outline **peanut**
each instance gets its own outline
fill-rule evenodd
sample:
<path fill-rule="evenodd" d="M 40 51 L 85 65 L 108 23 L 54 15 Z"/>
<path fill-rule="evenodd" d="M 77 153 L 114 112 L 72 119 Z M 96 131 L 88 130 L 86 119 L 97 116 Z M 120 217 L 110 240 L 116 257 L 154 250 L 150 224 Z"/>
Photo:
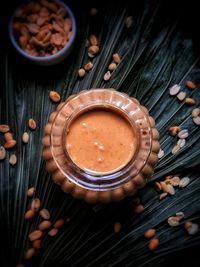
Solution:
<path fill-rule="evenodd" d="M 197 102 L 192 98 L 186 98 L 185 100 L 185 104 L 189 105 L 190 106 L 195 104 Z"/>
<path fill-rule="evenodd" d="M 146 230 L 144 234 L 145 237 L 149 239 L 155 236 L 156 232 L 156 230 L 151 228 L 151 229 Z"/>
<path fill-rule="evenodd" d="M 39 230 L 35 230 L 28 235 L 30 236 L 28 236 L 30 241 L 34 241 L 35 240 L 40 239 L 40 238 L 42 235 L 42 231 Z"/>
<path fill-rule="evenodd" d="M 23 5 L 24 6 L 16 11 L 13 24 L 13 30 L 17 41 L 20 47 L 27 53 L 33 56 L 46 56 L 51 55 L 63 48 L 71 36 L 72 26 L 72 21 L 63 6 L 58 3 L 51 2 L 46 0 L 42 0 L 38 3 L 34 1 Z"/>
<path fill-rule="evenodd" d="M 9 140 L 11 141 L 7 141 L 4 145 L 4 148 L 8 150 L 8 149 L 12 149 L 16 144 L 16 140 Z"/>
<path fill-rule="evenodd" d="M 54 228 L 52 228 L 48 233 L 48 235 L 52 237 L 56 235 L 58 233 L 58 229 Z"/>
<path fill-rule="evenodd" d="M 38 240 L 34 240 L 32 243 L 32 246 L 33 248 L 38 250 L 39 249 L 41 248 L 41 240 L 40 239 L 36 239 Z"/>
<path fill-rule="evenodd" d="M 148 248 L 150 251 L 154 251 L 156 248 L 157 250 L 157 248 L 159 244 L 159 240 L 157 239 L 154 239 L 150 240 L 150 241 L 148 245 Z"/>
<path fill-rule="evenodd" d="M 59 94 L 55 91 L 50 91 L 49 96 L 52 101 L 56 103 L 60 101 L 60 99 L 61 99 Z"/>
<path fill-rule="evenodd" d="M 2 146 L 0 146 L 0 160 L 1 160 L 5 159 L 6 155 L 6 151 L 4 147 Z"/>
<path fill-rule="evenodd" d="M 35 130 L 37 126 L 36 123 L 36 121 L 34 119 L 30 118 L 28 122 L 28 125 L 31 130 Z"/>
<path fill-rule="evenodd" d="M 26 143 L 24 144 L 28 143 L 29 139 L 29 134 L 26 132 L 24 132 L 22 136 L 22 139 L 23 143 Z"/>
<path fill-rule="evenodd" d="M 35 188 L 33 187 L 32 187 L 28 189 L 27 194 L 28 197 L 33 197 L 33 196 L 35 192 Z"/>
<path fill-rule="evenodd" d="M 40 206 L 40 199 L 38 198 L 34 198 L 32 201 L 31 205 L 31 209 L 35 212 L 37 212 L 39 210 Z"/>
<path fill-rule="evenodd" d="M 15 165 L 17 162 L 17 158 L 15 154 L 12 154 L 9 159 L 9 163 L 12 165 Z"/>
<path fill-rule="evenodd" d="M 144 210 L 144 206 L 141 204 L 137 205 L 133 210 L 133 211 L 135 214 L 139 214 L 143 212 Z"/>
<path fill-rule="evenodd" d="M 80 78 L 84 77 L 85 75 L 85 70 L 82 68 L 78 70 L 78 74 Z"/>
<path fill-rule="evenodd" d="M 8 132 L 7 131 L 4 135 L 4 140 L 7 142 L 11 140 L 13 140 L 13 136 L 12 133 Z"/>
<path fill-rule="evenodd" d="M 115 233 L 119 233 L 121 229 L 121 224 L 119 222 L 115 222 L 114 225 L 114 231 Z"/>
<path fill-rule="evenodd" d="M 54 228 L 58 229 L 61 228 L 61 227 L 64 223 L 64 219 L 61 219 L 57 220 L 54 224 Z"/>
<path fill-rule="evenodd" d="M 52 225 L 50 221 L 44 220 L 46 221 L 41 222 L 38 227 L 39 230 L 44 231 L 51 227 L 51 225 Z"/>
<path fill-rule="evenodd" d="M 24 259 L 28 260 L 33 257 L 35 253 L 35 249 L 33 248 L 29 248 L 26 252 L 24 256 Z"/>
<path fill-rule="evenodd" d="M 24 216 L 25 220 L 28 220 L 34 217 L 34 211 L 32 210 L 28 210 L 25 214 Z"/>
<path fill-rule="evenodd" d="M 197 89 L 195 88 L 197 87 L 195 83 L 189 80 L 187 81 L 186 82 L 186 87 L 191 90 Z"/>
<path fill-rule="evenodd" d="M 110 71 L 114 71 L 115 70 L 117 66 L 116 63 L 111 63 L 108 67 L 109 72 Z"/>
<path fill-rule="evenodd" d="M 89 71 L 93 68 L 93 64 L 90 62 L 89 62 L 84 65 L 84 69 L 87 71 Z"/>
<path fill-rule="evenodd" d="M 97 46 L 98 42 L 97 44 L 97 39 L 95 35 L 91 34 L 89 37 L 89 41 L 92 46 Z"/>
<path fill-rule="evenodd" d="M 176 136 L 177 134 L 180 130 L 181 129 L 177 126 L 173 126 L 168 129 L 170 130 L 168 130 L 170 135 L 172 136 Z"/>
<path fill-rule="evenodd" d="M 40 215 L 43 219 L 48 220 L 50 218 L 50 214 L 48 210 L 47 209 L 43 209 L 40 211 Z"/>
<path fill-rule="evenodd" d="M 9 131 L 10 129 L 10 127 L 9 126 L 5 124 L 1 124 L 0 127 L 0 131 L 1 133 L 5 133 Z"/>
<path fill-rule="evenodd" d="M 104 81 L 108 81 L 111 77 L 111 75 L 110 71 L 107 71 L 104 75 Z"/>
<path fill-rule="evenodd" d="M 94 45 L 92 47 L 91 45 L 88 49 L 88 52 L 92 55 L 96 55 L 99 51 L 99 47 Z"/>
<path fill-rule="evenodd" d="M 119 55 L 120 54 L 117 53 L 113 54 L 113 59 L 116 64 L 119 64 L 121 60 Z"/>

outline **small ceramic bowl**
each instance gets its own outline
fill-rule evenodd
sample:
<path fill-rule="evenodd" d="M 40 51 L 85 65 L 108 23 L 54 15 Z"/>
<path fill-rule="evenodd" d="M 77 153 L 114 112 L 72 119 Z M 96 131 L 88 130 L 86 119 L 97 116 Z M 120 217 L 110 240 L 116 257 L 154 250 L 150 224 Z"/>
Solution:
<path fill-rule="evenodd" d="M 16 39 L 13 29 L 13 24 L 16 14 L 17 9 L 12 16 L 9 23 L 9 36 L 12 43 L 15 49 L 24 57 L 31 62 L 35 63 L 34 64 L 46 66 L 53 65 L 60 62 L 61 61 L 67 57 L 70 53 L 74 44 L 76 33 L 77 28 L 76 25 L 76 20 L 74 15 L 72 11 L 69 7 L 69 6 L 59 0 L 53 0 L 55 1 L 50 1 L 56 3 L 62 6 L 71 20 L 72 26 L 71 34 L 69 39 L 66 43 L 64 47 L 59 50 L 54 54 L 46 56 L 34 56 L 28 53 L 21 48 Z"/>

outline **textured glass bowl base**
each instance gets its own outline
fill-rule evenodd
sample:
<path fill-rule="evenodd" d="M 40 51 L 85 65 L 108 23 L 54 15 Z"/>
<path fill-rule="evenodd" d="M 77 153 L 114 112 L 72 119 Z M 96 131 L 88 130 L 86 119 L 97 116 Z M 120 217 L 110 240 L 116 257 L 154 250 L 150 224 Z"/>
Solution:
<path fill-rule="evenodd" d="M 60 186 L 63 191 L 70 194 L 76 198 L 85 200 L 89 203 L 94 203 L 98 202 L 107 203 L 113 201 L 120 201 L 127 196 L 134 195 L 138 189 L 144 187 L 148 178 L 153 174 L 153 170 L 158 158 L 157 154 L 159 150 L 160 146 L 158 141 L 159 135 L 153 118 L 149 116 L 147 109 L 141 105 L 136 99 L 132 98 L 125 94 L 112 89 L 94 89 L 87 91 L 81 91 L 79 94 L 71 96 L 57 107 L 56 111 L 49 116 L 49 121 L 45 127 L 45 134 L 42 141 L 44 147 L 43 152 L 43 156 L 46 161 L 46 166 L 47 170 L 52 176 L 53 181 Z M 97 108 L 108 109 L 117 112 L 130 122 L 137 137 L 137 148 L 131 160 L 121 169 L 115 172 L 104 175 L 94 175 L 79 168 L 70 158 L 66 150 L 66 130 L 73 119 L 83 112 Z"/>

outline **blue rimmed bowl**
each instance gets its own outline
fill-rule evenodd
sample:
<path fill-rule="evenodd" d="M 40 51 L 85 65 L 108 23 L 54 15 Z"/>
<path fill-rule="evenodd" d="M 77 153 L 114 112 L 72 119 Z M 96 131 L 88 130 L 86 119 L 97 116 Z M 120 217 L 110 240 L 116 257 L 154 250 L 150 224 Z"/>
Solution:
<path fill-rule="evenodd" d="M 18 9 L 14 12 L 9 22 L 8 31 L 9 31 L 9 35 L 11 42 L 16 50 L 25 58 L 29 61 L 34 63 L 35 64 L 43 66 L 47 66 L 56 64 L 60 62 L 66 58 L 70 53 L 74 44 L 77 29 L 75 15 L 67 4 L 59 0 L 54 0 L 53 2 L 57 3 L 62 6 L 71 20 L 72 24 L 72 28 L 70 37 L 63 48 L 62 48 L 54 54 L 46 56 L 34 56 L 23 50 L 18 43 L 16 39 L 16 37 L 14 33 L 13 26 L 14 20 L 16 16 L 16 12 Z"/>

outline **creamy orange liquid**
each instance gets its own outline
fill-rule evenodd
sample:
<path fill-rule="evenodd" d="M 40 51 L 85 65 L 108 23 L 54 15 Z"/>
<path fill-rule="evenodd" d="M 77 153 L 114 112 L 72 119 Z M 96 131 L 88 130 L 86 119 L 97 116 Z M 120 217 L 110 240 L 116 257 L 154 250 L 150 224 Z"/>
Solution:
<path fill-rule="evenodd" d="M 70 125 L 66 140 L 68 153 L 74 163 L 84 170 L 90 172 L 106 173 L 113 172 L 120 169 L 129 162 L 136 150 L 136 137 L 132 127 L 126 119 L 114 112 L 103 109 L 94 109 L 86 112 L 77 117 Z"/>

